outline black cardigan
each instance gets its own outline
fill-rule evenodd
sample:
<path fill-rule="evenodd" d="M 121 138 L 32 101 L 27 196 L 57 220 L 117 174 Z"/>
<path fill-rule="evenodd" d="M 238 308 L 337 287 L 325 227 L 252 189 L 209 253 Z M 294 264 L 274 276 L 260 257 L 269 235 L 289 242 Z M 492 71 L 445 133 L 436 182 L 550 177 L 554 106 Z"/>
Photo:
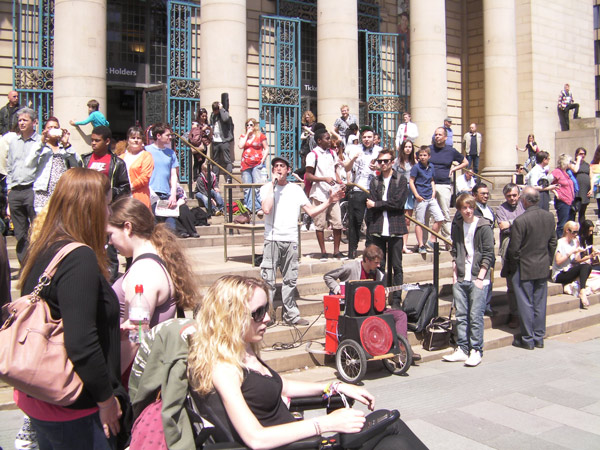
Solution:
<path fill-rule="evenodd" d="M 120 383 L 120 352 L 119 303 L 116 295 L 101 273 L 94 252 L 88 247 L 80 247 L 68 254 L 59 265 L 51 284 L 42 290 L 41 297 L 48 302 L 53 319 L 62 318 L 67 353 L 84 384 L 84 389 L 78 400 L 68 408 L 79 409 L 94 407 L 99 402 L 107 400 L 114 393 L 123 389 Z M 37 284 L 38 278 L 56 253 L 66 242 L 62 241 L 53 245 L 39 256 L 23 286 L 22 295 L 31 293 Z"/>

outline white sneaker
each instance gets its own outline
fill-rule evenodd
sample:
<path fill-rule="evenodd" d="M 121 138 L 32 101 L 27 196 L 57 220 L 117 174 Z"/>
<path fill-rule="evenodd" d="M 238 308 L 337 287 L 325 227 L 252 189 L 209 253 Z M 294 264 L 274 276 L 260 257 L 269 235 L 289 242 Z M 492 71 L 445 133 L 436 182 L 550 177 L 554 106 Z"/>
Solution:
<path fill-rule="evenodd" d="M 466 361 L 468 358 L 467 354 L 459 347 L 457 347 L 453 354 L 447 355 L 445 355 L 442 359 L 449 362 L 453 362 Z"/>
<path fill-rule="evenodd" d="M 482 360 L 482 355 L 479 351 L 472 349 L 468 358 L 465 362 L 465 365 L 470 367 L 474 367 L 480 364 Z"/>
<path fill-rule="evenodd" d="M 563 289 L 563 293 L 570 295 L 572 295 L 573 291 L 573 286 L 571 282 L 570 284 L 568 284 L 564 285 Z"/>

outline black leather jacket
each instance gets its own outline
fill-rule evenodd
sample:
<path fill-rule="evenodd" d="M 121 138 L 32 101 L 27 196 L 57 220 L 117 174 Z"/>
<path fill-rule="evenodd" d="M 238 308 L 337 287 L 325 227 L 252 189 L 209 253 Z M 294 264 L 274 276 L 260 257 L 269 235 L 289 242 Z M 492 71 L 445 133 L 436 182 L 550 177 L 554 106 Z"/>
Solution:
<path fill-rule="evenodd" d="M 125 195 L 131 195 L 131 190 L 126 165 L 124 161 L 109 150 L 111 157 L 109 169 L 109 178 L 112 191 L 112 201 L 114 201 L 118 198 Z M 81 156 L 84 167 L 88 167 L 93 152 L 90 152 Z"/>

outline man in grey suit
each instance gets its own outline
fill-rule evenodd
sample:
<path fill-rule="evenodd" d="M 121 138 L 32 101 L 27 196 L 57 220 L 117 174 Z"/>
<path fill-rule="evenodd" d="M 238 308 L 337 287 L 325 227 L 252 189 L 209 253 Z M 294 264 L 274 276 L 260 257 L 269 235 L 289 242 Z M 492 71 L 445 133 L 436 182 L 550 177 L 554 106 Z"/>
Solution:
<path fill-rule="evenodd" d="M 556 247 L 555 220 L 552 214 L 538 207 L 539 197 L 539 192 L 532 187 L 526 187 L 523 191 L 521 198 L 525 212 L 514 220 L 512 226 L 511 239 L 507 253 L 508 268 L 515 292 L 520 319 L 521 334 L 514 339 L 513 346 L 531 350 L 535 347 L 543 348 L 544 344 L 543 340 L 546 329 L 546 310 L 548 269 L 552 261 Z"/>

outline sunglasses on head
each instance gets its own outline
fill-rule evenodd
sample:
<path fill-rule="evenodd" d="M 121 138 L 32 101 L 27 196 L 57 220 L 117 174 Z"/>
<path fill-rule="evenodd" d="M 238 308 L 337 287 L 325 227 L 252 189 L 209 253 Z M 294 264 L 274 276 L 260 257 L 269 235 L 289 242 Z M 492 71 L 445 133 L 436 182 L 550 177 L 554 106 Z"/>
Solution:
<path fill-rule="evenodd" d="M 268 310 L 268 306 L 267 305 L 263 305 L 251 313 L 252 318 L 255 322 L 259 323 L 263 321 L 265 317 Z"/>

